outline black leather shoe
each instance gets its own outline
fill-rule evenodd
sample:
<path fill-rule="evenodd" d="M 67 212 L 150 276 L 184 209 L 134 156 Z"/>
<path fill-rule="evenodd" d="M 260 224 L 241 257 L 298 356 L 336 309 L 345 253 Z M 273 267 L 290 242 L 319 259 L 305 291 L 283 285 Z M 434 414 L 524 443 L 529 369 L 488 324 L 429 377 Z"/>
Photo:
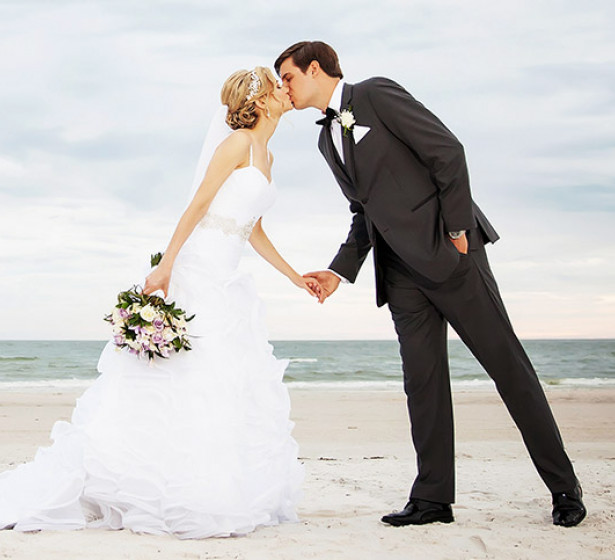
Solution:
<path fill-rule="evenodd" d="M 552 512 L 553 524 L 568 527 L 577 526 L 585 517 L 587 512 L 582 500 L 582 489 L 578 485 L 574 490 L 567 492 L 553 493 L 553 508 Z"/>
<path fill-rule="evenodd" d="M 415 498 L 411 498 L 402 511 L 396 512 L 383 516 L 381 521 L 394 526 L 421 525 L 435 522 L 450 523 L 454 521 L 451 505 L 444 503 L 432 502 Z"/>

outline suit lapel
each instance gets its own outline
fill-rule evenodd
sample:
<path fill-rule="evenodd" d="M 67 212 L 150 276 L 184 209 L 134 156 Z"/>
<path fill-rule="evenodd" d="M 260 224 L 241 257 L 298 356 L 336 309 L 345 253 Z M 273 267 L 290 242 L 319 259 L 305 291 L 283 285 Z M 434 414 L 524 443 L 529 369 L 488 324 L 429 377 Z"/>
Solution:
<path fill-rule="evenodd" d="M 354 160 L 354 139 L 352 131 L 348 131 L 345 135 L 342 129 L 342 143 L 346 170 L 351 181 L 356 188 L 355 161 Z M 342 103 L 339 111 L 348 110 L 352 107 L 352 94 L 353 86 L 350 84 L 345 84 L 342 93 Z"/>

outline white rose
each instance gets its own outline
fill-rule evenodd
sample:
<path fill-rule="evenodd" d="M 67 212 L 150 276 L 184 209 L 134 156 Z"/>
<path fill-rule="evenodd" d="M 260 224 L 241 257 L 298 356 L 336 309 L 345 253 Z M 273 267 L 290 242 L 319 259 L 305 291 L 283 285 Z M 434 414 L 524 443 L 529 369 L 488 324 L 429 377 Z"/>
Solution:
<path fill-rule="evenodd" d="M 146 321 L 151 322 L 157 315 L 157 313 L 152 306 L 148 304 L 140 310 L 139 315 Z"/>
<path fill-rule="evenodd" d="M 340 123 L 343 128 L 347 129 L 351 129 L 356 122 L 356 121 L 352 112 L 348 110 L 343 110 L 340 114 Z"/>
<path fill-rule="evenodd" d="M 123 323 L 123 319 L 120 315 L 119 310 L 116 306 L 112 312 L 112 320 L 114 324 L 121 324 Z"/>
<path fill-rule="evenodd" d="M 176 337 L 176 335 L 173 330 L 173 329 L 169 327 L 165 327 L 165 328 L 162 332 L 163 337 L 167 340 L 171 340 Z"/>
<path fill-rule="evenodd" d="M 138 337 L 136 339 L 141 345 L 150 343 L 150 335 L 143 333 L 140 334 L 136 336 Z"/>

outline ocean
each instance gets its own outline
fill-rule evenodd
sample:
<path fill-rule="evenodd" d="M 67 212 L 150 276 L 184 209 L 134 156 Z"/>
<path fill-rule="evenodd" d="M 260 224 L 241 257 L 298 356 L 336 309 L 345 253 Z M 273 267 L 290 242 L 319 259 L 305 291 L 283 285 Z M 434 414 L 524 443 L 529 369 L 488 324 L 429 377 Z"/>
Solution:
<path fill-rule="evenodd" d="M 284 379 L 289 387 L 356 390 L 361 389 L 402 389 L 401 363 L 396 341 L 273 341 L 275 356 L 290 360 Z M 96 365 L 105 341 L 0 341 L 0 391 L 48 391 L 86 388 L 97 375 Z M 615 339 L 584 340 L 528 340 L 523 343 L 535 366 L 540 379 L 546 385 L 566 388 L 615 386 Z M 479 364 L 459 340 L 450 340 L 449 350 L 453 391 L 486 388 L 494 385 Z"/>

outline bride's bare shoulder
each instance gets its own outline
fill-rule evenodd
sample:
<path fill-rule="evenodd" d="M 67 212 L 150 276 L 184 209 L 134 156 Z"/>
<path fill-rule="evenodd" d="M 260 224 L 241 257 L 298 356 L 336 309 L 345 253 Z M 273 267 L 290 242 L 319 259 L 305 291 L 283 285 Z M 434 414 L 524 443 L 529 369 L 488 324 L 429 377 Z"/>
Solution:
<path fill-rule="evenodd" d="M 252 132 L 246 129 L 237 129 L 230 134 L 229 138 L 235 138 L 237 142 L 252 143 Z"/>
<path fill-rule="evenodd" d="M 252 141 L 250 133 L 243 130 L 235 130 L 217 147 L 216 151 L 219 154 L 225 154 L 231 156 L 235 155 L 238 156 L 246 154 Z"/>

